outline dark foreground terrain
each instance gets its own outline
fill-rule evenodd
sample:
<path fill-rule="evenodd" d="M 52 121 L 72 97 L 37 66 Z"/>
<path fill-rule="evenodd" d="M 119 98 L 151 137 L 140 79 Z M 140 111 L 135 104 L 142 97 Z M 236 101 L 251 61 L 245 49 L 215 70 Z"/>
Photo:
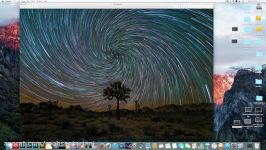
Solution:
<path fill-rule="evenodd" d="M 21 103 L 22 121 L 21 131 L 23 140 L 40 141 L 47 141 L 64 140 L 68 141 L 77 140 L 89 140 L 102 141 L 106 140 L 119 141 L 167 141 L 171 140 L 198 141 L 209 141 L 213 139 L 213 104 L 186 105 L 182 106 L 173 105 L 169 105 L 153 109 L 147 108 L 142 108 L 137 112 L 129 110 L 120 110 L 121 120 L 116 120 L 116 111 L 108 112 L 101 112 L 85 111 L 79 106 L 73 106 L 64 109 L 51 102 L 37 104 L 36 105 L 29 103 Z"/>

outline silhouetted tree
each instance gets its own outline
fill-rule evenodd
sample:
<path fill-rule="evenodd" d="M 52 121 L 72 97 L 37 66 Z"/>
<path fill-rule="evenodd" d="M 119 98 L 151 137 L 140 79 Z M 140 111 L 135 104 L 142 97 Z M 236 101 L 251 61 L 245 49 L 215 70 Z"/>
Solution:
<path fill-rule="evenodd" d="M 120 120 L 119 107 L 119 102 L 122 101 L 123 101 L 127 103 L 126 99 L 130 98 L 130 95 L 131 89 L 127 88 L 124 84 L 121 83 L 123 82 L 117 81 L 113 83 L 108 87 L 103 90 L 103 96 L 106 98 L 104 99 L 113 100 L 111 99 L 116 98 L 117 102 L 117 120 Z"/>
<path fill-rule="evenodd" d="M 137 100 L 133 101 L 135 102 L 135 111 L 138 112 L 140 107 L 140 105 L 138 101 Z"/>
<path fill-rule="evenodd" d="M 111 115 L 111 104 L 109 104 L 108 107 L 108 111 Z"/>

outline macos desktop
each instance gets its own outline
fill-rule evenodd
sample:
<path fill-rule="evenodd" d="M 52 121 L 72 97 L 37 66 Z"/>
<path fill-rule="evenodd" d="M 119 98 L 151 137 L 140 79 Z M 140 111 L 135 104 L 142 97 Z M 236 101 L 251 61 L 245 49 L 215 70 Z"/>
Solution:
<path fill-rule="evenodd" d="M 51 1 L 47 0 L 33 1 L 4 1 L 0 2 L 0 149 L 6 150 L 87 149 L 111 150 L 120 149 L 133 149 L 140 150 L 144 149 L 225 150 L 266 150 L 265 106 L 266 92 L 266 6 L 264 1 L 233 0 L 225 1 L 160 1 L 116 0 L 112 1 L 104 0 L 97 1 L 83 0 L 75 1 L 63 0 Z"/>

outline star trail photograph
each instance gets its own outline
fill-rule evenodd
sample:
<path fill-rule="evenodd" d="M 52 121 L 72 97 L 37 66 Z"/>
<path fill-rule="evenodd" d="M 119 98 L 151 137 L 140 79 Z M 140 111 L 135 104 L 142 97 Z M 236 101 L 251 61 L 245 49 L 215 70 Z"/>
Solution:
<path fill-rule="evenodd" d="M 150 140 L 179 140 L 196 141 L 213 139 L 213 102 L 212 98 L 213 80 L 213 9 L 163 9 L 159 10 L 153 9 L 59 9 L 30 9 L 21 11 L 20 22 L 21 29 L 20 50 L 20 104 L 22 121 L 21 126 L 22 138 L 35 141 L 60 140 L 119 140 L 145 141 Z"/>

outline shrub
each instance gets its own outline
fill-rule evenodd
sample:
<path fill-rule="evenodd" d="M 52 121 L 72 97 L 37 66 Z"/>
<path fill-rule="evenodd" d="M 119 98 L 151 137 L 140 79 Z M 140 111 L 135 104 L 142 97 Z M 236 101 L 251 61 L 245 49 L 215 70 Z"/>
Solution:
<path fill-rule="evenodd" d="M 109 131 L 114 132 L 121 132 L 122 130 L 122 128 L 114 124 L 109 124 L 108 127 Z"/>
<path fill-rule="evenodd" d="M 68 129 L 72 127 L 72 125 L 69 119 L 64 117 L 63 118 L 59 118 L 59 119 L 55 121 L 55 124 L 61 127 L 61 129 Z"/>
<path fill-rule="evenodd" d="M 149 126 L 147 126 L 143 128 L 143 133 L 144 131 L 145 135 L 154 137 L 156 133 L 154 130 L 155 129 L 153 129 Z"/>
<path fill-rule="evenodd" d="M 87 125 L 84 121 L 81 126 L 84 127 L 88 126 Z"/>
<path fill-rule="evenodd" d="M 91 125 L 87 127 L 85 131 L 86 135 L 89 137 L 94 137 L 98 135 L 98 130 L 97 126 Z"/>
<path fill-rule="evenodd" d="M 162 120 L 158 117 L 154 117 L 150 119 L 154 122 L 160 122 Z"/>

